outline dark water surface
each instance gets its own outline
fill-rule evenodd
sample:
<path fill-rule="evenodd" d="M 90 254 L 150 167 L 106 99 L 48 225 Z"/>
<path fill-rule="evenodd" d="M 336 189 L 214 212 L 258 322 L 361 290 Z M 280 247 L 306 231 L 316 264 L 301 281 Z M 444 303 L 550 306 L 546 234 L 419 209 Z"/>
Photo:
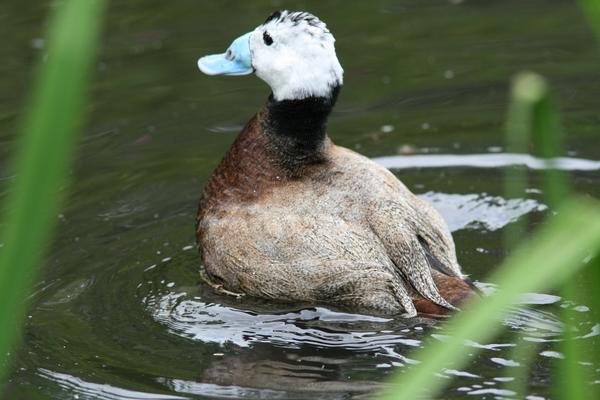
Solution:
<path fill-rule="evenodd" d="M 503 131 L 509 77 L 522 68 L 545 74 L 557 92 L 568 137 L 563 168 L 568 169 L 577 190 L 599 198 L 600 52 L 573 1 L 552 0 L 247 2 L 243 1 L 195 2 L 111 1 L 88 110 L 89 115 L 73 174 L 73 185 L 63 213 L 58 216 L 58 235 L 35 286 L 22 349 L 15 357 L 15 369 L 7 388 L 8 399 L 178 399 L 187 398 L 340 399 L 368 397 L 386 377 L 414 362 L 410 354 L 428 338 L 438 339 L 435 321 L 388 319 L 342 313 L 319 307 L 285 306 L 222 297 L 200 283 L 193 228 L 196 204 L 204 183 L 244 123 L 254 114 L 270 92 L 257 77 L 206 78 L 196 70 L 196 58 L 208 52 L 223 51 L 233 39 L 260 24 L 275 8 L 308 9 L 326 21 L 336 37 L 339 58 L 345 70 L 345 85 L 328 129 L 333 141 L 375 158 L 390 168 L 412 189 L 438 206 L 453 230 L 461 264 L 480 283 L 506 255 L 501 243 L 504 228 L 519 218 L 528 218 L 533 229 L 549 211 L 544 202 L 537 162 L 521 155 L 504 154 Z M 455 378 L 442 398 L 511 398 L 511 376 L 527 385 L 531 400 L 550 397 L 550 375 L 562 329 L 556 312 L 560 305 L 581 314 L 578 340 L 597 347 L 600 325 L 586 317 L 587 308 L 549 293 L 529 295 L 506 321 L 507 332 L 490 344 L 466 343 L 465 350 L 484 348 L 463 371 L 447 370 L 444 375 Z M 0 14 L 0 196 L 13 175 L 5 163 L 31 81 L 32 65 L 44 54 L 43 34 L 48 10 L 55 2 L 2 0 Z M 529 189 L 518 198 L 503 198 L 502 174 L 515 163 L 531 166 Z M 514 333 L 534 344 L 535 364 L 531 377 L 524 375 Z M 593 360 L 582 360 L 585 368 L 599 368 Z"/>

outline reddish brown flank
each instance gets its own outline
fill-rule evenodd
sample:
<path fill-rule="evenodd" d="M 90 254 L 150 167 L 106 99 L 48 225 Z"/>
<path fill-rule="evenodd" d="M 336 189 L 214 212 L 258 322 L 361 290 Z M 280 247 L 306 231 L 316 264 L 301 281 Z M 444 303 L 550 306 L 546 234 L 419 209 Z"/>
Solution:
<path fill-rule="evenodd" d="M 470 298 L 477 295 L 476 294 L 467 282 L 459 278 L 445 275 L 433 270 L 433 277 L 440 294 L 444 298 L 451 304 L 459 308 Z M 446 315 L 450 313 L 448 309 L 440 306 L 428 300 L 417 294 L 413 294 L 413 301 L 418 312 L 423 314 L 438 315 Z"/>

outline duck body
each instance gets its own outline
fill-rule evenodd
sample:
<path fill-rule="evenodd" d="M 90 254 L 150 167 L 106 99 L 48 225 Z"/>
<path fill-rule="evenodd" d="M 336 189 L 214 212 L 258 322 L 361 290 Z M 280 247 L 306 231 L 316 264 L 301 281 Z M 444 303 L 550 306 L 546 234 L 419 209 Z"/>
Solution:
<path fill-rule="evenodd" d="M 302 82 L 295 73 L 291 79 L 263 77 L 268 82 L 272 80 L 273 93 L 261 111 L 249 121 L 230 148 L 205 187 L 198 209 L 196 233 L 205 273 L 210 280 L 228 291 L 279 301 L 327 304 L 359 312 L 413 316 L 418 312 L 430 314 L 445 314 L 473 293 L 463 276 L 456 258 L 453 240 L 441 216 L 426 202 L 413 195 L 392 173 L 364 156 L 334 144 L 326 134 L 326 123 L 341 88 L 341 69 L 336 60 L 326 69 L 319 60 L 319 69 L 331 75 L 322 86 L 315 77 L 310 88 L 292 86 L 289 82 Z M 252 62 L 257 74 L 276 67 L 263 68 L 255 59 L 275 39 L 285 41 L 282 32 L 286 25 L 324 32 L 324 41 L 329 38 L 323 24 L 311 14 L 283 12 L 271 17 L 240 44 L 249 43 L 250 52 L 241 57 L 246 64 L 238 63 L 228 68 L 238 74 Z"/>
<path fill-rule="evenodd" d="M 364 156 L 334 144 L 325 134 L 325 121 L 331 107 L 325 99 L 311 99 L 283 104 L 272 99 L 244 128 L 207 184 L 198 209 L 197 237 L 206 274 L 229 291 L 280 301 L 332 304 L 342 308 L 378 314 L 414 314 L 418 311 L 431 314 L 445 314 L 450 309 L 444 300 L 457 304 L 472 291 L 464 281 L 455 256 L 452 238 L 439 214 L 426 202 L 413 195 L 392 173 Z M 281 107 L 288 108 L 287 113 L 276 110 Z M 421 291 L 425 292 L 433 301 L 422 296 Z M 308 113 L 313 121 L 305 120 Z"/>

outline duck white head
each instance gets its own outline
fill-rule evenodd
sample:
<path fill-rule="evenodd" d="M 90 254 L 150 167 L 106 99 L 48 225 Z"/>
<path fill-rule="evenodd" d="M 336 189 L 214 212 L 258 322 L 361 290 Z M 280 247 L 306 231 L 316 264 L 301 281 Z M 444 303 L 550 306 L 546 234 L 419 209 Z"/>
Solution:
<path fill-rule="evenodd" d="M 286 10 L 276 12 L 253 31 L 245 34 L 235 40 L 224 54 L 204 56 L 198 60 L 198 68 L 207 75 L 245 75 L 253 72 L 270 86 L 276 101 L 291 100 L 299 100 L 311 97 L 330 97 L 334 88 L 343 85 L 343 70 L 337 58 L 334 45 L 335 39 L 324 23 L 315 16 L 307 12 L 291 12 Z"/>

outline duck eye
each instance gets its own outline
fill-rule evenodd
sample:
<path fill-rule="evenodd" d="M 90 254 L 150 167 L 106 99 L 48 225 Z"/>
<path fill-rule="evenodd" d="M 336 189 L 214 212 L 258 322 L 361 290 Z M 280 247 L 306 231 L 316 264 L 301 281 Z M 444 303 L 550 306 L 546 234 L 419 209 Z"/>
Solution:
<path fill-rule="evenodd" d="M 266 30 L 263 34 L 263 40 L 266 45 L 269 46 L 273 43 L 273 39 L 272 38 L 268 33 Z"/>

